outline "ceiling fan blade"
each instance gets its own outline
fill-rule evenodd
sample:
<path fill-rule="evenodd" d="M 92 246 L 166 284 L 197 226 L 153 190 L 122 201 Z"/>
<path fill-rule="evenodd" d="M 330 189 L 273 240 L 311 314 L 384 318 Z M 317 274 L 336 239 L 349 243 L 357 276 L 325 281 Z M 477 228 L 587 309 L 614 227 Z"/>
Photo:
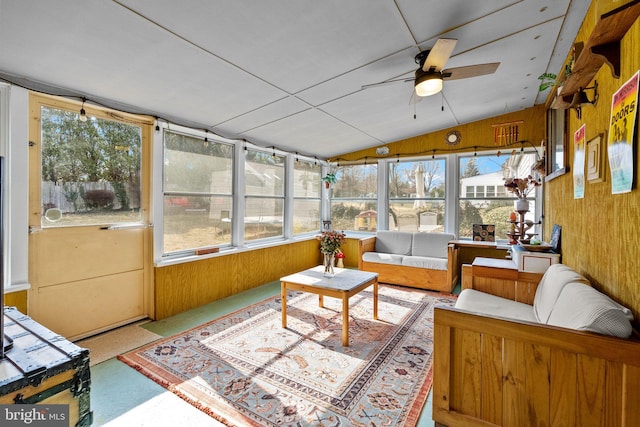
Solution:
<path fill-rule="evenodd" d="M 479 76 L 496 73 L 495 72 L 500 64 L 500 62 L 496 62 L 494 63 L 490 63 L 473 65 L 469 66 L 458 67 L 442 70 L 443 80 L 453 80 Z"/>
<path fill-rule="evenodd" d="M 401 79 L 395 79 L 376 83 L 364 85 L 361 86 L 361 89 L 368 89 L 370 88 L 384 86 L 397 83 L 404 82 L 413 82 L 415 78 L 403 78 Z"/>
<path fill-rule="evenodd" d="M 437 40 L 435 44 L 429 53 L 422 67 L 422 71 L 428 72 L 433 66 L 433 71 L 440 71 L 445 65 L 452 53 L 457 43 L 457 39 L 448 39 L 442 38 Z"/>

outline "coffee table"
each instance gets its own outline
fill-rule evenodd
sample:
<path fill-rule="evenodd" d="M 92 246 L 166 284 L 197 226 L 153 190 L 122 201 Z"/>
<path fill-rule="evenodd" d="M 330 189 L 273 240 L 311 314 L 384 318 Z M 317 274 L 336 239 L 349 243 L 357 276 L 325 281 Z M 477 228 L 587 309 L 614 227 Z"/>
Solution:
<path fill-rule="evenodd" d="M 349 315 L 349 298 L 373 284 L 373 319 L 378 320 L 378 274 L 370 272 L 340 268 L 335 268 L 335 275 L 331 278 L 323 277 L 324 267 L 318 266 L 281 278 L 282 320 L 282 327 L 287 328 L 287 290 L 295 290 L 312 293 L 319 295 L 319 306 L 323 308 L 323 297 L 327 296 L 342 299 L 342 345 L 346 347 L 349 343 L 348 335 Z"/>

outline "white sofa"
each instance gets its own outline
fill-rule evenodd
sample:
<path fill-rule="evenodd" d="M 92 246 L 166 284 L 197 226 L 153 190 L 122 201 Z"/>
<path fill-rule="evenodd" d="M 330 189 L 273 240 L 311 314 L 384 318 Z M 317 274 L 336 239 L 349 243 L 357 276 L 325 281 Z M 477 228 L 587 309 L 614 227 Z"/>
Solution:
<path fill-rule="evenodd" d="M 388 283 L 447 292 L 451 292 L 458 281 L 454 270 L 457 263 L 457 248 L 448 242 L 455 239 L 455 235 L 446 233 L 406 232 L 400 231 L 378 231 L 375 236 L 359 240 L 359 270 L 377 272 L 379 276 L 379 282 Z"/>
<path fill-rule="evenodd" d="M 618 304 L 592 287 L 587 279 L 566 265 L 554 264 L 548 268 L 537 287 L 533 305 L 525 304 L 493 295 L 473 289 L 464 289 L 460 294 L 455 306 L 456 308 L 472 312 L 505 318 L 598 333 L 627 339 L 631 335 L 633 315 L 630 310 Z"/>
<path fill-rule="evenodd" d="M 592 287 L 587 279 L 565 265 L 558 264 L 550 266 L 538 284 L 532 306 L 472 289 L 463 289 L 454 307 L 436 306 L 434 310 L 434 341 L 433 418 L 437 426 L 592 425 L 640 425 L 640 410 L 635 402 L 640 385 L 640 340 L 631 325 L 632 313 Z"/>

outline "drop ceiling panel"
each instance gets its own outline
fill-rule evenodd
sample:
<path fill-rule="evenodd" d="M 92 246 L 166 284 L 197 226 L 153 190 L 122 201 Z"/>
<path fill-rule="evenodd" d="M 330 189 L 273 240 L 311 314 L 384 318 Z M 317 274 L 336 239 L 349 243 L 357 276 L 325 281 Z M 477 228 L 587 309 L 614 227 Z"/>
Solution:
<path fill-rule="evenodd" d="M 246 137 L 264 146 L 269 146 L 269 141 L 279 140 L 279 146 L 294 152 L 298 152 L 302 154 L 314 154 L 321 158 L 326 158 L 342 150 L 347 143 L 350 148 L 358 149 L 378 145 L 380 142 L 346 124 L 339 121 L 318 110 L 308 110 L 300 113 L 266 125 L 245 133 Z"/>
<path fill-rule="evenodd" d="M 256 76 L 290 93 L 295 93 L 398 50 L 398 46 L 406 47 L 412 45 L 413 41 L 394 3 L 386 0 L 356 0 L 345 2 L 340 0 L 283 2 L 274 0 L 254 2 L 225 2 L 222 8 L 218 2 L 184 2 L 148 0 L 127 0 L 122 3 L 142 13 L 161 25 Z"/>

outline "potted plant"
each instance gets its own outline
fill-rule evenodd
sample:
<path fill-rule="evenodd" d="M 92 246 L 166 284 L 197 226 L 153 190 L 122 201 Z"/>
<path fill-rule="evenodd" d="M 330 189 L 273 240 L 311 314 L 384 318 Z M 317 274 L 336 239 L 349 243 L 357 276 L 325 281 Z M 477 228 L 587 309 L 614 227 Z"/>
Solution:
<path fill-rule="evenodd" d="M 328 173 L 321 179 L 325 182 L 325 186 L 327 189 L 331 186 L 329 185 L 332 184 L 336 182 L 336 177 L 334 173 Z"/>

